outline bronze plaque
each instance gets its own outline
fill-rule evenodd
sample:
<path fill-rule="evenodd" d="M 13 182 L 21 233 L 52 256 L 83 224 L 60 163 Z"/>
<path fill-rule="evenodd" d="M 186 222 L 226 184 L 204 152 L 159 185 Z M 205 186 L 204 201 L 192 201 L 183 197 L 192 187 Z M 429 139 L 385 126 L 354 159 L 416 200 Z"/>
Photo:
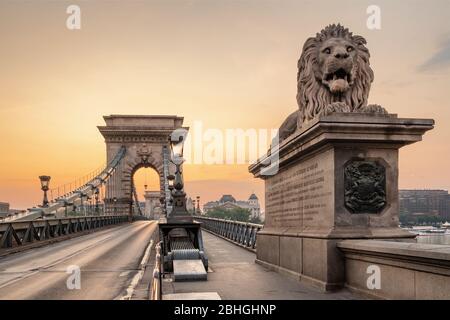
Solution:
<path fill-rule="evenodd" d="M 367 213 L 380 213 L 386 205 L 386 173 L 385 167 L 376 161 L 360 160 L 355 160 L 350 162 L 345 166 L 344 173 L 345 195 L 345 207 L 352 213 L 358 214 Z"/>

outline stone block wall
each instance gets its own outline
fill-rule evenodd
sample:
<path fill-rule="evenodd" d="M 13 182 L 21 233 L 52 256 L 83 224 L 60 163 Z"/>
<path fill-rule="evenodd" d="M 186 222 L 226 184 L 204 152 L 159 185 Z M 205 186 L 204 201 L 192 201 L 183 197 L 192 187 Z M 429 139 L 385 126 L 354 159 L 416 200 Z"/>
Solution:
<path fill-rule="evenodd" d="M 338 248 L 343 252 L 345 261 L 345 286 L 354 291 L 372 297 L 384 299 L 450 299 L 450 245 L 433 245 L 396 241 L 362 240 L 345 240 L 337 243 Z M 379 288 L 375 288 L 368 283 L 370 277 L 376 276 L 374 270 L 379 270 Z"/>

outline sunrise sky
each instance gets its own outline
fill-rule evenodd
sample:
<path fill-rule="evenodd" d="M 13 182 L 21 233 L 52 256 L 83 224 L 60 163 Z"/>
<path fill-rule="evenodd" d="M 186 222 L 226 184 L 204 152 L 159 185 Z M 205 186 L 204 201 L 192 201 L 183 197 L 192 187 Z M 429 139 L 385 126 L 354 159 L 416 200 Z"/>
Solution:
<path fill-rule="evenodd" d="M 0 153 L 0 201 L 10 202 L 13 208 L 25 208 L 37 204 L 41 198 L 38 175 L 51 174 L 53 186 L 70 181 L 89 172 L 104 163 L 106 152 L 104 142 L 96 126 L 103 125 L 103 114 L 174 114 L 185 117 L 185 126 L 201 120 L 205 128 L 243 128 L 269 129 L 278 127 L 286 116 L 296 109 L 296 64 L 304 41 L 329 23 L 340 22 L 367 39 L 375 76 L 369 100 L 402 117 L 423 117 L 436 119 L 436 128 L 425 135 L 424 141 L 402 149 L 400 155 L 400 188 L 450 188 L 450 110 L 449 106 L 450 72 L 450 1 L 380 1 L 345 0 L 335 1 L 242 0 L 80 1 L 10 1 L 0 0 Z M 247 173 L 247 165 L 185 165 L 186 189 L 192 196 L 200 195 L 203 202 L 216 199 L 223 193 L 230 193 L 239 199 L 246 199 L 253 191 L 263 199 L 263 184 Z M 66 29 L 66 7 L 75 3 L 81 7 L 81 30 Z M 381 30 L 369 30 L 366 26 L 366 7 L 376 3 L 381 9 Z M 139 173 L 138 187 L 142 190 L 144 174 Z"/>

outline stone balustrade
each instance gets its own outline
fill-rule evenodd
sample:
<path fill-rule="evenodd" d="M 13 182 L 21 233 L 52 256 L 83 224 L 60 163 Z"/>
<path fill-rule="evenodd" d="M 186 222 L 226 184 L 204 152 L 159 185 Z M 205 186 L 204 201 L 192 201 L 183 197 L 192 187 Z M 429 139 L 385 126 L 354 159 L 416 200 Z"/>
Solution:
<path fill-rule="evenodd" d="M 386 299 L 450 299 L 450 245 L 441 245 L 419 244 L 414 242 L 371 240 L 344 240 L 337 243 L 337 247 L 343 252 L 345 263 L 345 286 L 352 290 L 365 294 L 371 297 Z M 373 285 L 378 280 L 378 287 Z"/>

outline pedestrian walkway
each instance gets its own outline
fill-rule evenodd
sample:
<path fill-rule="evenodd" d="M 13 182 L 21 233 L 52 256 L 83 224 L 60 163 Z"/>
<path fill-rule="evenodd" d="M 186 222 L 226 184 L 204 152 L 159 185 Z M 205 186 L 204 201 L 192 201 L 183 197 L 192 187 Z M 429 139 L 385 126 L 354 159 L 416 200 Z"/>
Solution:
<path fill-rule="evenodd" d="M 184 299 L 212 298 L 218 295 L 222 300 L 263 299 L 283 300 L 332 299 L 346 300 L 351 299 L 360 299 L 363 298 L 350 292 L 346 289 L 331 293 L 324 293 L 315 288 L 273 271 L 268 270 L 254 262 L 257 256 L 253 253 L 203 230 L 203 237 L 210 268 L 207 281 L 185 282 L 173 282 L 169 280 L 163 280 L 163 294 L 169 294 L 165 299 Z"/>

